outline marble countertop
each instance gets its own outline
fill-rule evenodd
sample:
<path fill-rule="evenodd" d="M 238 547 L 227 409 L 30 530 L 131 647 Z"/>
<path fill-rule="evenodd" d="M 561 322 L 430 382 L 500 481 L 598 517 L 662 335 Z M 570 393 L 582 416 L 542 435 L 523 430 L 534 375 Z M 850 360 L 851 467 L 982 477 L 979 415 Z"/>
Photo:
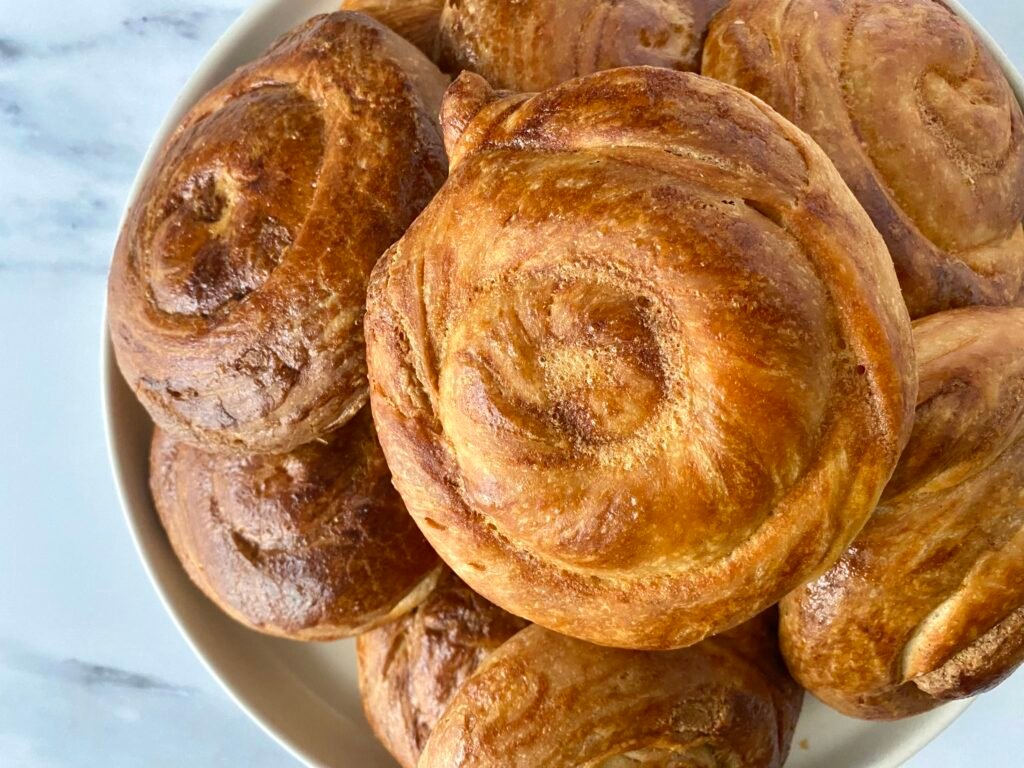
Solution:
<path fill-rule="evenodd" d="M 99 337 L 106 271 L 121 207 L 146 145 L 177 92 L 209 46 L 244 8 L 243 0 L 100 0 L 59 3 L 0 0 L 0 321 L 5 369 L 0 378 L 0 629 L 0 764 L 9 768 L 63 768 L 67 766 L 288 766 L 294 762 L 235 707 L 194 657 L 161 606 L 134 551 L 116 499 L 104 445 L 99 392 Z M 1019 765 L 1024 751 L 1024 672 L 981 699 L 939 739 L 909 764 L 917 768 L 983 764 L 991 768 Z M 1024 70 L 1024 5 L 1018 0 L 965 0 L 1019 66 Z"/>

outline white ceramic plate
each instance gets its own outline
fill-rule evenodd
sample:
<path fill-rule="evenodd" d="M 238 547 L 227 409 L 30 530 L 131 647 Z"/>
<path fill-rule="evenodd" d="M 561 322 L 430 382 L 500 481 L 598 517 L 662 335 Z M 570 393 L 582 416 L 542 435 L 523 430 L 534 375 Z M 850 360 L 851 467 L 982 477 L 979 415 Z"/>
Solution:
<path fill-rule="evenodd" d="M 393 768 L 395 763 L 375 741 L 362 713 L 357 686 L 353 643 L 305 644 L 265 637 L 228 619 L 192 585 L 170 549 L 154 510 L 148 489 L 148 453 L 152 424 L 117 370 L 104 322 L 102 344 L 103 393 L 110 456 L 124 511 L 141 557 L 161 599 L 193 650 L 236 702 L 279 743 L 307 765 L 370 768 Z M 894 724 L 870 724 L 839 716 L 808 695 L 787 768 L 891 768 L 902 764 L 940 733 L 963 712 L 970 702 L 952 703 L 930 713 Z M 126 208 L 131 206 L 157 152 L 187 109 L 204 93 L 240 65 L 258 56 L 280 34 L 316 13 L 337 10 L 337 0 L 261 0 L 246 12 L 216 43 L 180 95 L 154 139 L 140 169 Z M 999 60 L 1024 104 L 1024 81 L 989 37 L 954 0 L 945 1 L 974 25 Z"/>

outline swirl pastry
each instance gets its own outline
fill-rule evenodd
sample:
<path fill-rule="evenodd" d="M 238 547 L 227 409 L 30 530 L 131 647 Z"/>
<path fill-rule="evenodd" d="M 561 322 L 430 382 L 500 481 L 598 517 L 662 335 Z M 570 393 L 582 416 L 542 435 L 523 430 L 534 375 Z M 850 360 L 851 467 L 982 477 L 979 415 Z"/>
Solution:
<path fill-rule="evenodd" d="M 344 10 L 362 13 L 372 17 L 417 46 L 423 53 L 436 62 L 438 58 L 438 42 L 441 26 L 441 18 L 446 6 L 446 0 L 342 0 L 340 7 Z"/>
<path fill-rule="evenodd" d="M 205 452 L 157 430 L 152 445 L 150 478 L 155 504 L 175 552 L 196 585 L 231 617 L 261 632 L 303 640 L 329 640 L 349 636 L 403 615 L 427 595 L 438 577 L 438 560 L 411 520 L 390 481 L 390 475 L 376 439 L 370 411 L 366 407 L 345 426 L 334 432 L 327 443 L 313 442 L 288 454 L 245 457 Z"/>
<path fill-rule="evenodd" d="M 782 642 L 790 669 L 814 694 L 842 712 L 864 718 L 892 719 L 920 713 L 948 700 L 974 695 L 1000 682 L 1024 661 L 1024 308 L 971 308 L 941 313 L 916 322 L 914 329 L 920 367 L 920 391 L 913 435 L 879 508 L 846 554 L 830 571 L 783 600 Z"/>
<path fill-rule="evenodd" d="M 418 45 L 447 71 L 456 74 L 464 70 L 480 74 L 494 86 L 519 91 L 541 90 L 582 75 L 623 66 L 648 65 L 695 72 L 700 66 L 701 48 L 710 18 L 727 0 L 528 0 L 516 2 L 500 0 L 345 0 L 343 7 L 369 13 Z"/>
<path fill-rule="evenodd" d="M 810 134 L 824 148 L 886 239 L 913 318 L 952 308 L 980 304 L 1024 304 L 1024 115 L 999 66 L 967 24 L 938 0 L 734 0 L 712 23 L 702 61 L 704 74 L 739 86 L 762 98 Z"/>
<path fill-rule="evenodd" d="M 405 768 L 564 767 L 624 768 L 635 765 L 780 766 L 785 759 L 802 702 L 802 692 L 786 672 L 777 648 L 775 614 L 766 615 L 691 648 L 663 653 L 608 649 L 565 637 L 533 625 L 519 631 L 523 623 L 480 598 L 450 576 L 414 614 L 359 638 L 360 683 L 367 715 L 384 743 Z"/>
<path fill-rule="evenodd" d="M 490 654 L 528 624 L 488 602 L 470 589 L 446 568 L 432 592 L 415 610 L 397 621 L 382 626 L 357 638 L 360 689 L 367 717 L 379 739 L 404 768 L 415 768 L 429 735 L 459 688 Z"/>
<path fill-rule="evenodd" d="M 174 436 L 216 450 L 283 452 L 323 435 L 352 416 L 366 402 L 365 359 L 361 325 L 367 279 L 374 263 L 423 207 L 443 181 L 447 165 L 435 115 L 447 79 L 411 45 L 377 23 L 360 15 L 339 13 L 315 18 L 278 41 L 263 57 L 239 70 L 195 104 L 165 146 L 127 219 L 114 256 L 108 298 L 111 336 L 122 373 L 156 422 Z"/>
<path fill-rule="evenodd" d="M 448 92 L 442 114 L 452 169 L 447 184 L 405 235 L 379 262 L 371 279 L 366 326 L 373 412 L 396 485 L 429 541 L 471 587 L 509 611 L 559 632 L 608 646 L 659 649 L 685 646 L 750 618 L 838 559 L 873 509 L 909 433 L 916 385 L 909 322 L 885 245 L 824 154 L 804 134 L 748 94 L 700 76 L 652 68 L 622 68 L 573 81 L 539 95 L 498 98 L 476 75 L 464 74 Z"/>

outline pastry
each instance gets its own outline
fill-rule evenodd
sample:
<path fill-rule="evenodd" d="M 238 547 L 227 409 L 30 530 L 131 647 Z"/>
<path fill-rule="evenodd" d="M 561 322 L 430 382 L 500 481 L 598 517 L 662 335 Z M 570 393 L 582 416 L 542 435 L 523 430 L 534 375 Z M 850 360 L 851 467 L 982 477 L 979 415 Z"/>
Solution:
<path fill-rule="evenodd" d="M 152 445 L 150 478 L 155 505 L 177 556 L 196 585 L 223 610 L 242 623 L 265 633 L 302 640 L 329 640 L 350 636 L 403 615 L 427 596 L 439 575 L 438 560 L 405 510 L 390 481 L 390 475 L 377 441 L 368 407 L 323 443 L 316 441 L 286 454 L 244 457 L 203 451 L 157 430 Z"/>
<path fill-rule="evenodd" d="M 438 58 L 438 41 L 441 25 L 441 17 L 446 5 L 446 0 L 342 0 L 341 9 L 366 14 L 379 21 L 418 47 L 432 60 L 436 62 Z"/>
<path fill-rule="evenodd" d="M 284 452 L 324 435 L 356 413 L 367 400 L 362 322 L 366 283 L 372 266 L 432 196 L 445 177 L 446 161 L 435 113 L 447 80 L 419 51 L 381 25 L 359 14 L 320 15 L 277 41 L 265 55 L 237 71 L 193 106 L 161 151 L 123 227 L 112 264 L 108 297 L 110 332 L 121 372 L 158 425 L 171 434 L 214 451 Z"/>
<path fill-rule="evenodd" d="M 395 624 L 374 631 L 358 639 L 361 689 L 367 714 L 384 743 L 405 768 L 513 768 L 598 766 L 616 768 L 638 765 L 705 765 L 782 766 L 802 703 L 802 691 L 787 674 L 778 651 L 774 612 L 690 648 L 668 652 L 631 651 L 602 648 L 523 623 L 473 594 L 455 578 L 443 578 L 438 590 L 417 611 Z"/>
<path fill-rule="evenodd" d="M 623 66 L 649 65 L 694 72 L 700 67 L 701 48 L 709 20 L 725 0 L 475 0 L 345 0 L 342 7 L 371 14 L 417 44 L 447 71 L 457 75 L 464 69 L 484 76 L 493 86 L 519 91 L 541 90 L 585 74 Z"/>
<path fill-rule="evenodd" d="M 943 312 L 914 323 L 920 373 L 917 417 L 911 440 L 874 516 L 835 567 L 783 600 L 782 642 L 787 661 L 798 680 L 822 700 L 844 713 L 862 718 L 891 719 L 921 713 L 949 700 L 971 696 L 997 684 L 1024 661 L 1024 308 L 976 308 Z"/>
<path fill-rule="evenodd" d="M 366 325 L 372 408 L 386 456 L 406 505 L 443 559 L 475 590 L 508 611 L 559 632 L 604 645 L 658 650 L 686 646 L 751 618 L 836 561 L 871 513 L 909 434 L 916 388 L 909 320 L 885 245 L 826 157 L 809 138 L 752 96 L 698 75 L 653 68 L 622 68 L 571 81 L 537 96 L 499 97 L 476 75 L 463 74 L 449 91 L 441 111 L 452 174 L 433 202 L 378 264 L 371 279 Z"/>
<path fill-rule="evenodd" d="M 415 610 L 404 617 L 358 637 L 359 684 L 366 716 L 379 739 L 404 768 L 414 768 L 431 732 L 457 690 L 491 653 L 526 626 L 527 622 L 498 608 L 471 590 L 446 568 L 433 591 Z"/>
<path fill-rule="evenodd" d="M 966 22 L 939 0 L 734 0 L 713 21 L 704 52 L 703 73 L 738 86 L 762 98 L 810 134 L 825 150 L 886 238 L 912 317 L 968 305 L 1020 305 L 1024 298 L 1024 114 L 998 63 Z"/>

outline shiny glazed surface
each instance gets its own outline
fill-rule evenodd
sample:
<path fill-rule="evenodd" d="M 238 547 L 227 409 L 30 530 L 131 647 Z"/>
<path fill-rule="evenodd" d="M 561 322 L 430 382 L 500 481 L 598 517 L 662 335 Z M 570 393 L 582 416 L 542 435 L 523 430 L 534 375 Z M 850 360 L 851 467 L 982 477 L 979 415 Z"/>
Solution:
<path fill-rule="evenodd" d="M 166 143 L 125 222 L 111 268 L 108 297 L 110 331 L 121 372 L 157 423 L 176 436 L 215 450 L 286 451 L 321 436 L 351 417 L 367 401 L 362 319 L 368 273 L 382 252 L 399 236 L 444 180 L 446 164 L 435 114 L 447 79 L 411 45 L 366 17 L 342 13 L 314 18 L 278 40 L 264 56 L 245 66 L 199 100 Z"/>
<path fill-rule="evenodd" d="M 419 532 L 391 484 L 391 477 L 377 441 L 368 407 L 363 409 L 350 423 L 332 433 L 328 441 L 310 443 L 286 454 L 241 457 L 205 452 L 157 431 L 152 445 L 150 482 L 155 504 L 173 548 L 196 585 L 232 617 L 261 632 L 305 640 L 329 640 L 349 636 L 404 614 L 428 593 L 437 577 L 438 558 Z"/>

